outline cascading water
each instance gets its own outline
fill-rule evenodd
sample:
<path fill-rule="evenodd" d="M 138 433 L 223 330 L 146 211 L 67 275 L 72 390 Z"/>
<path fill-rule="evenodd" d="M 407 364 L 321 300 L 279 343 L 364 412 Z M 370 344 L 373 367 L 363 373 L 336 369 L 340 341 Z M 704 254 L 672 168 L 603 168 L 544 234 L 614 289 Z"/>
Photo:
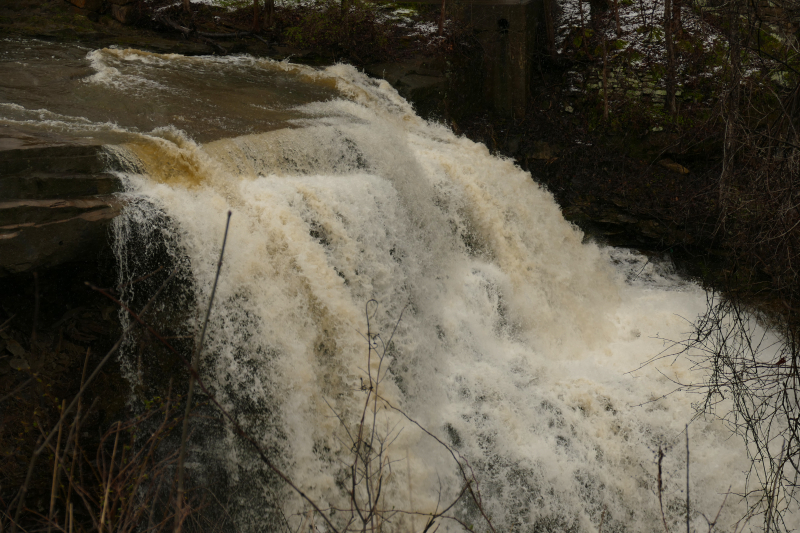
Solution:
<path fill-rule="evenodd" d="M 706 529 L 701 512 L 713 518 L 728 493 L 741 493 L 748 464 L 742 441 L 716 419 L 693 418 L 692 396 L 676 391 L 676 383 L 703 382 L 682 358 L 641 366 L 664 349 L 664 339 L 680 339 L 706 302 L 701 290 L 631 252 L 582 243 L 582 234 L 563 219 L 552 197 L 511 161 L 490 155 L 486 147 L 419 118 L 386 82 L 373 80 L 342 64 L 322 70 L 249 58 L 189 58 L 102 49 L 71 60 L 91 62 L 76 91 L 94 91 L 124 99 L 133 110 L 151 100 L 157 111 L 117 117 L 61 102 L 45 111 L 27 102 L 3 102 L 4 121 L 91 136 L 113 135 L 115 157 L 123 164 L 127 206 L 114 225 L 123 281 L 138 274 L 132 240 L 150 240 L 185 267 L 187 298 L 202 307 L 211 291 L 227 211 L 233 212 L 201 373 L 223 403 L 319 508 L 349 509 L 351 438 L 357 432 L 371 376 L 381 375 L 380 395 L 459 453 L 474 471 L 485 511 L 498 531 L 655 531 L 663 529 L 658 497 L 656 453 L 664 447 L 664 508 L 672 528 L 683 521 L 685 475 L 684 425 L 690 426 L 692 518 L 695 529 Z M 402 509 L 428 514 L 449 504 L 464 487 L 456 464 L 446 448 L 381 401 L 373 429 L 387 447 L 380 509 L 386 511 L 383 531 L 421 531 L 425 517 L 387 512 Z M 271 531 L 286 526 L 260 514 L 258 499 L 277 505 L 293 530 L 302 525 L 325 531 L 324 521 L 308 514 L 308 503 L 282 483 L 253 489 L 260 465 L 249 448 L 229 430 L 206 445 L 205 454 L 226 468 L 232 484 L 247 485 L 235 519 L 241 529 Z M 728 496 L 717 527 L 732 532 L 748 507 L 739 497 Z M 467 497 L 449 513 L 479 531 L 486 525 Z M 379 338 L 366 339 L 366 311 Z M 443 520 L 442 530 L 460 530 L 457 522 Z M 338 526 L 350 515 L 341 512 L 331 517 Z M 382 347 L 396 326 L 391 344 Z"/>

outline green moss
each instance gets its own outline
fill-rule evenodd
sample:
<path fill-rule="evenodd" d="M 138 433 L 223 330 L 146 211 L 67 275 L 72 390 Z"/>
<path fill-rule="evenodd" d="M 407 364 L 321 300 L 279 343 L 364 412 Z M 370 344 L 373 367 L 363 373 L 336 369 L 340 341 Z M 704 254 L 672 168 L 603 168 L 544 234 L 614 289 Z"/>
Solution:
<path fill-rule="evenodd" d="M 664 29 L 658 26 L 656 26 L 651 29 L 653 30 L 648 34 L 648 39 L 652 41 L 659 42 L 664 39 Z"/>
<path fill-rule="evenodd" d="M 631 62 L 635 62 L 640 61 L 644 59 L 644 55 L 638 51 L 633 49 L 631 49 L 625 56 L 626 61 Z"/>
<path fill-rule="evenodd" d="M 297 45 L 302 46 L 303 42 L 303 32 L 301 28 L 297 26 L 287 28 L 284 31 L 284 35 L 287 41 Z"/>
<path fill-rule="evenodd" d="M 623 50 L 628 44 L 628 42 L 624 40 L 620 39 L 616 39 L 611 41 L 611 47 L 616 50 Z"/>
<path fill-rule="evenodd" d="M 655 64 L 650 67 L 649 76 L 653 82 L 659 82 L 663 79 L 666 74 L 666 67 L 660 64 Z"/>

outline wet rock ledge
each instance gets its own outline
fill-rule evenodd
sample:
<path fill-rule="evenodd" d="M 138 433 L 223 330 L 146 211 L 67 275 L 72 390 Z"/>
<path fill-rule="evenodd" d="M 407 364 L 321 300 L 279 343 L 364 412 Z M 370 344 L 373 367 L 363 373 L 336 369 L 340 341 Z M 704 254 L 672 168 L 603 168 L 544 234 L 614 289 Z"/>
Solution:
<path fill-rule="evenodd" d="M 115 193 L 121 192 L 121 184 L 116 177 L 106 172 L 108 157 L 103 146 L 47 133 L 22 131 L 8 127 L 0 127 L 0 277 L 55 267 L 68 262 L 78 261 L 87 262 L 108 247 L 108 224 L 121 210 L 121 203 Z"/>

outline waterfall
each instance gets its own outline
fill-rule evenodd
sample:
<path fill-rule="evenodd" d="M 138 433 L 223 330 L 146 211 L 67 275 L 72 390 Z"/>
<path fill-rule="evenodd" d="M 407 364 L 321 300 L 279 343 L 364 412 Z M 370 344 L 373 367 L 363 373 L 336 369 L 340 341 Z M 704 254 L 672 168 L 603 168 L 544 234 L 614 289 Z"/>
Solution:
<path fill-rule="evenodd" d="M 94 73 L 82 80 L 85 90 L 107 91 L 134 100 L 168 101 L 182 111 L 114 119 L 115 155 L 121 163 L 127 206 L 114 225 L 121 282 L 139 276 L 159 253 L 181 269 L 184 280 L 171 305 L 185 311 L 183 330 L 194 333 L 213 285 L 227 211 L 232 214 L 225 255 L 201 364 L 201 375 L 222 403 L 304 493 L 322 508 L 350 508 L 352 440 L 366 411 L 365 430 L 384 443 L 381 501 L 384 531 L 422 531 L 426 517 L 392 511 L 432 513 L 454 501 L 465 485 L 451 449 L 474 474 L 484 510 L 498 531 L 655 531 L 663 529 L 657 487 L 657 453 L 663 448 L 664 512 L 673 529 L 684 523 L 685 427 L 690 424 L 692 526 L 702 530 L 724 502 L 717 530 L 732 532 L 748 508 L 740 497 L 749 463 L 742 442 L 718 418 L 694 417 L 696 396 L 677 385 L 704 381 L 684 358 L 653 359 L 686 333 L 691 320 L 706 307 L 703 290 L 634 252 L 596 246 L 563 218 L 552 196 L 510 160 L 492 155 L 486 147 L 420 118 L 386 81 L 372 80 L 346 64 L 321 70 L 251 58 L 191 58 L 102 49 L 86 56 Z M 204 441 L 191 468 L 201 473 L 213 459 L 241 496 L 236 512 L 242 530 L 276 531 L 285 524 L 260 509 L 277 508 L 291 527 L 326 527 L 301 496 L 282 483 L 259 482 L 264 466 L 229 426 Z M 478 531 L 486 529 L 474 502 L 466 495 L 448 513 Z M 377 377 L 381 401 L 364 404 Z M 441 520 L 441 531 L 462 530 L 455 520 Z M 72 130 L 89 131 L 89 126 L 53 118 Z M 35 120 L 31 113 L 16 110 L 15 121 Z M 350 515 L 338 511 L 331 520 L 340 526 Z M 293 100 L 296 87 L 307 87 L 306 95 Z"/>

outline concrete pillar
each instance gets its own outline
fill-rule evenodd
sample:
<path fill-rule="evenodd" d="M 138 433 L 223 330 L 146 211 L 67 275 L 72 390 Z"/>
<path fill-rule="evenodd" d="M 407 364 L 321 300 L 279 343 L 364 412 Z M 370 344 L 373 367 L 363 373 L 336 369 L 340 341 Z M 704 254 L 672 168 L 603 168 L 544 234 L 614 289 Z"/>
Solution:
<path fill-rule="evenodd" d="M 484 51 L 484 86 L 486 99 L 499 114 L 521 118 L 525 113 L 530 94 L 531 70 L 537 43 L 537 31 L 539 24 L 543 19 L 543 9 L 542 0 L 481 0 L 464 6 L 466 14 Z"/>
<path fill-rule="evenodd" d="M 555 11 L 556 0 L 447 0 L 448 10 L 457 5 L 454 16 L 465 19 L 472 28 L 483 50 L 483 72 L 475 74 L 483 77 L 484 98 L 499 114 L 518 118 L 524 117 L 529 96 L 533 63 L 537 52 L 544 52 L 546 35 L 544 11 L 544 1 L 550 2 Z M 403 0 L 407 2 L 441 5 L 441 0 Z"/>

